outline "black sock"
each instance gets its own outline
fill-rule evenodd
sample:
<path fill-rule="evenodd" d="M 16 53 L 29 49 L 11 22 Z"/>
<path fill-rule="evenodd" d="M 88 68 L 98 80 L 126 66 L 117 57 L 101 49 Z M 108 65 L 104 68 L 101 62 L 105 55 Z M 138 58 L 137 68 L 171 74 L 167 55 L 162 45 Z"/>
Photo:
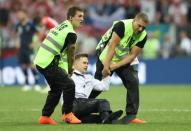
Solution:
<path fill-rule="evenodd" d="M 38 84 L 38 78 L 39 80 L 38 75 L 38 74 L 36 70 L 34 69 L 32 69 L 32 73 L 34 77 L 35 81 L 34 85 L 35 84 Z"/>
<path fill-rule="evenodd" d="M 29 85 L 28 77 L 28 73 L 26 68 L 24 68 L 22 69 L 25 77 L 25 84 L 28 85 Z"/>

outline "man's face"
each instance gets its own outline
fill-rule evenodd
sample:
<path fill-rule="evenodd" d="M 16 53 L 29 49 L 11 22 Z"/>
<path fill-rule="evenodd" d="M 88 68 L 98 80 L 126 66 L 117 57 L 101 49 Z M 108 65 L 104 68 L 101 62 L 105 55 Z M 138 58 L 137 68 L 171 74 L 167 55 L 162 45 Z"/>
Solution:
<path fill-rule="evenodd" d="M 87 71 L 88 65 L 88 58 L 86 57 L 83 57 L 79 58 L 79 59 L 75 61 L 74 66 L 75 69 L 79 71 L 83 74 Z"/>
<path fill-rule="evenodd" d="M 17 17 L 19 21 L 23 21 L 26 17 L 26 14 L 24 12 L 20 11 L 17 12 Z"/>
<path fill-rule="evenodd" d="M 72 18 L 70 20 L 74 28 L 79 28 L 77 27 L 81 26 L 82 22 L 83 24 L 84 18 L 84 13 L 80 11 L 77 11 L 74 17 L 70 17 Z"/>
<path fill-rule="evenodd" d="M 143 21 L 144 20 L 139 19 L 135 19 L 133 22 L 133 27 L 135 34 L 139 34 L 140 33 L 145 29 L 148 24 Z"/>

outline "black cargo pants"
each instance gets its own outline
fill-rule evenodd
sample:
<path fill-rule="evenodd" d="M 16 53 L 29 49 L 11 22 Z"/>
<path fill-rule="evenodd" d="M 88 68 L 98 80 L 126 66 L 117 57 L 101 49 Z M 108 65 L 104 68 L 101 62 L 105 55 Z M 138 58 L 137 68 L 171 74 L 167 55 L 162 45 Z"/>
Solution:
<path fill-rule="evenodd" d="M 101 122 L 105 117 L 111 113 L 112 113 L 109 102 L 105 99 L 93 99 L 81 98 L 77 98 L 74 100 L 73 107 L 73 111 L 77 117 L 81 120 L 82 120 L 82 123 L 101 123 Z M 91 114 L 93 113 L 99 113 L 97 114 Z"/>
<path fill-rule="evenodd" d="M 137 114 L 139 106 L 139 86 L 138 73 L 137 69 L 133 66 L 127 65 L 113 71 L 122 79 L 123 84 L 127 90 L 126 99 L 126 115 L 129 116 L 133 115 L 134 117 Z M 95 78 L 100 80 L 102 79 L 102 75 L 103 65 L 99 59 L 98 58 L 96 65 L 96 69 Z M 90 93 L 90 98 L 94 98 L 98 96 L 101 92 L 99 91 L 92 91 L 91 95 Z"/>
<path fill-rule="evenodd" d="M 43 116 L 49 116 L 53 113 L 56 106 L 59 102 L 62 92 L 63 94 L 63 100 L 64 102 L 62 108 L 62 114 L 71 112 L 73 107 L 73 103 L 75 94 L 75 85 L 73 81 L 68 75 L 65 70 L 59 67 L 58 66 L 58 59 L 55 58 L 51 63 L 49 66 L 44 69 L 38 66 L 36 66 L 39 72 L 44 75 L 44 76 L 48 83 L 50 87 L 50 90 L 46 99 L 46 102 L 43 108 L 42 113 Z"/>

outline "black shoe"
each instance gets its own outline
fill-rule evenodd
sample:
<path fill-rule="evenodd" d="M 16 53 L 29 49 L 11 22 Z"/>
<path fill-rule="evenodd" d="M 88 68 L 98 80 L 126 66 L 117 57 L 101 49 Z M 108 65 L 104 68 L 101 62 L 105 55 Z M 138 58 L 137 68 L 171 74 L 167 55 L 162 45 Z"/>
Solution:
<path fill-rule="evenodd" d="M 127 115 L 129 116 L 125 116 L 118 120 L 112 121 L 112 124 L 129 124 L 132 120 L 136 118 L 136 115 Z"/>
<path fill-rule="evenodd" d="M 109 116 L 102 120 L 102 124 L 111 124 L 112 122 L 113 121 L 118 119 L 123 113 L 123 111 L 122 110 L 118 110 L 118 111 L 111 113 Z"/>
<path fill-rule="evenodd" d="M 121 120 L 123 124 L 129 124 L 132 120 L 136 118 L 136 115 L 127 115 L 129 116 L 124 116 Z"/>

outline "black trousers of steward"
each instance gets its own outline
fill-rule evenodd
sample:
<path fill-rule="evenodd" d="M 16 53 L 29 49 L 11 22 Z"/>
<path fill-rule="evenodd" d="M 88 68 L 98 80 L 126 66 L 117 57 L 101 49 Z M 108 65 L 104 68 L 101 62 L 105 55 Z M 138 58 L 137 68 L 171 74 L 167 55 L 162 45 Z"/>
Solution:
<path fill-rule="evenodd" d="M 58 59 L 55 58 L 51 63 L 49 66 L 44 69 L 38 66 L 36 66 L 39 72 L 44 75 L 44 76 L 48 83 L 50 87 L 50 91 L 48 93 L 45 104 L 42 111 L 42 115 L 45 116 L 49 116 L 53 113 L 56 106 L 59 102 L 62 92 L 63 94 L 63 100 L 64 102 L 62 106 L 62 114 L 71 112 L 73 107 L 73 103 L 75 94 L 75 85 L 73 81 L 68 75 L 65 70 L 59 67 L 58 66 Z"/>
<path fill-rule="evenodd" d="M 134 66 L 126 65 L 122 67 L 115 70 L 114 71 L 121 79 L 123 83 L 123 84 L 127 90 L 126 97 L 126 115 L 129 116 L 136 116 L 137 112 L 138 112 L 139 104 L 139 87 L 138 72 L 136 67 Z M 99 59 L 98 58 L 96 65 L 96 69 L 95 78 L 100 80 L 102 79 L 102 75 L 103 65 Z M 92 91 L 90 95 L 90 98 L 95 98 L 102 92 L 98 91 Z"/>

